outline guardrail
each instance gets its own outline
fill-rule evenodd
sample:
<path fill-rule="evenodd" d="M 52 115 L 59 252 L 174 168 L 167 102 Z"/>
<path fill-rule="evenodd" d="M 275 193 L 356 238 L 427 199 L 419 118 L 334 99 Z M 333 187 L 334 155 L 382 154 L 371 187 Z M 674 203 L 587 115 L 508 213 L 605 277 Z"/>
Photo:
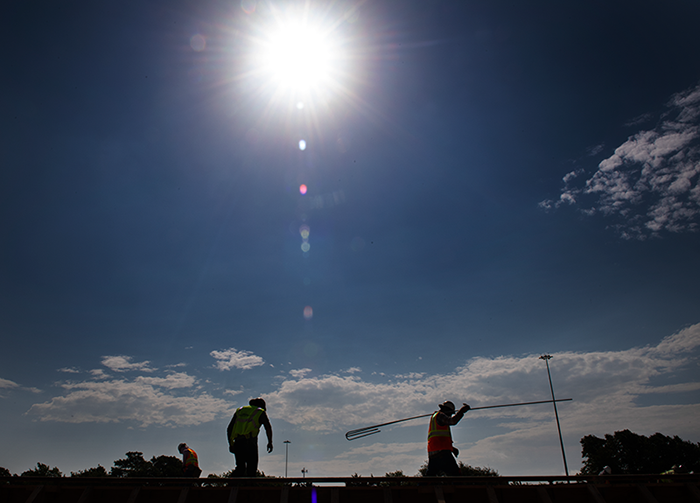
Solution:
<path fill-rule="evenodd" d="M 538 503 L 577 502 L 606 503 L 627 502 L 662 503 L 700 502 L 700 475 L 693 474 L 673 475 L 643 475 L 568 476 L 438 477 L 355 477 L 255 478 L 176 478 L 0 477 L 0 503 L 274 503 L 450 503 L 454 502 L 487 503 Z"/>

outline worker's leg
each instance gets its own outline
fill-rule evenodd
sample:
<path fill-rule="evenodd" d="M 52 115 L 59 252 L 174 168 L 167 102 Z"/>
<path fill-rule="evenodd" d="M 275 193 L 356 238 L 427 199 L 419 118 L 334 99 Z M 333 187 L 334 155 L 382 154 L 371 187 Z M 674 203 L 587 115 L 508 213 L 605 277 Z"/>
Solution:
<path fill-rule="evenodd" d="M 433 453 L 429 456 L 427 476 L 438 476 L 440 475 L 455 476 L 461 475 L 459 469 L 451 451 L 446 450 Z"/>
<path fill-rule="evenodd" d="M 242 477 L 246 475 L 246 458 L 245 443 L 243 438 L 238 438 L 234 441 L 233 448 L 233 453 L 235 457 L 236 467 L 234 472 L 234 476 L 238 477 Z"/>
<path fill-rule="evenodd" d="M 258 450 L 257 437 L 252 437 L 254 438 L 249 439 L 247 450 L 247 471 L 246 475 L 249 477 L 255 477 L 257 473 L 258 461 L 259 461 L 258 454 Z"/>

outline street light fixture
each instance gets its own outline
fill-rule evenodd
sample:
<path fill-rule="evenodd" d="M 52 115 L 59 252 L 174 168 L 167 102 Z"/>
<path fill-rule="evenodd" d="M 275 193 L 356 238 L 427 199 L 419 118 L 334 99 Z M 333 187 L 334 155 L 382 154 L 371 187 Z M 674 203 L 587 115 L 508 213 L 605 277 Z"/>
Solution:
<path fill-rule="evenodd" d="M 546 364 L 550 387 L 551 395 L 552 397 L 555 415 L 558 431 L 563 460 L 566 476 L 568 477 L 569 475 L 562 436 L 554 392 L 551 377 L 548 361 L 553 357 L 548 354 L 546 354 L 539 357 L 540 359 L 544 360 Z"/>
<path fill-rule="evenodd" d="M 285 478 L 287 478 L 288 458 L 288 448 L 290 443 L 292 443 L 288 440 L 286 440 L 283 442 L 285 445 Z"/>

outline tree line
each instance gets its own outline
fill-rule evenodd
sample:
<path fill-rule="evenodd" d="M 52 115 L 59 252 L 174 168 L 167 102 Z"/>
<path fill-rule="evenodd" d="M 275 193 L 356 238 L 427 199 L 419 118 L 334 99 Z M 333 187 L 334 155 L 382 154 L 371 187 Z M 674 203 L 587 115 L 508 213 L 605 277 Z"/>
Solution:
<path fill-rule="evenodd" d="M 593 435 L 587 435 L 581 439 L 583 464 L 581 475 L 598 474 L 606 467 L 610 467 L 612 474 L 653 474 L 662 473 L 675 467 L 684 472 L 698 473 L 700 469 L 700 444 L 683 440 L 677 436 L 671 437 L 656 433 L 648 437 L 636 434 L 628 430 L 622 430 L 599 438 Z M 142 452 L 131 451 L 126 453 L 126 457 L 115 461 L 109 472 L 101 465 L 76 472 L 70 472 L 70 477 L 182 477 L 182 462 L 178 457 L 162 455 L 146 460 Z M 57 468 L 39 462 L 35 468 L 23 472 L 18 476 L 27 477 L 63 477 L 62 472 Z M 498 472 L 488 467 L 473 467 L 460 461 L 458 465 L 462 476 L 499 476 Z M 408 477 L 400 470 L 386 473 L 384 477 Z M 209 475 L 213 478 L 228 478 L 233 476 L 233 469 L 220 475 Z M 418 469 L 417 476 L 425 476 L 427 472 L 427 462 Z M 0 477 L 13 476 L 8 469 L 0 467 Z M 258 471 L 259 476 L 266 476 L 263 472 Z"/>

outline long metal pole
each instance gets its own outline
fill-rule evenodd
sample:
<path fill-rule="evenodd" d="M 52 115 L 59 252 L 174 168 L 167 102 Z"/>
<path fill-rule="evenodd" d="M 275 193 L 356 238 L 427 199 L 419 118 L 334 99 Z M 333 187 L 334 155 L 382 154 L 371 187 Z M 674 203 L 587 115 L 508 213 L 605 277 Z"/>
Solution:
<path fill-rule="evenodd" d="M 539 357 L 544 360 L 546 364 L 550 387 L 552 399 L 558 431 L 563 460 L 566 476 L 568 477 L 569 475 L 565 452 L 562 436 L 558 414 L 556 405 L 556 401 L 554 393 L 553 388 L 550 371 L 549 367 L 548 362 L 553 356 L 546 354 Z"/>
<path fill-rule="evenodd" d="M 287 478 L 288 460 L 288 448 L 290 443 L 289 439 L 284 441 L 285 445 L 285 478 Z"/>
<path fill-rule="evenodd" d="M 345 435 L 347 440 L 353 440 L 374 434 L 380 432 L 379 427 L 385 426 L 414 419 L 432 416 L 435 413 L 429 413 L 393 421 L 348 431 Z M 494 405 L 469 408 L 471 410 L 478 410 L 496 408 L 548 403 L 552 402 L 552 400 L 543 400 L 541 401 L 537 401 L 518 403 Z M 559 399 L 554 401 L 572 401 L 571 397 L 566 399 Z"/>

